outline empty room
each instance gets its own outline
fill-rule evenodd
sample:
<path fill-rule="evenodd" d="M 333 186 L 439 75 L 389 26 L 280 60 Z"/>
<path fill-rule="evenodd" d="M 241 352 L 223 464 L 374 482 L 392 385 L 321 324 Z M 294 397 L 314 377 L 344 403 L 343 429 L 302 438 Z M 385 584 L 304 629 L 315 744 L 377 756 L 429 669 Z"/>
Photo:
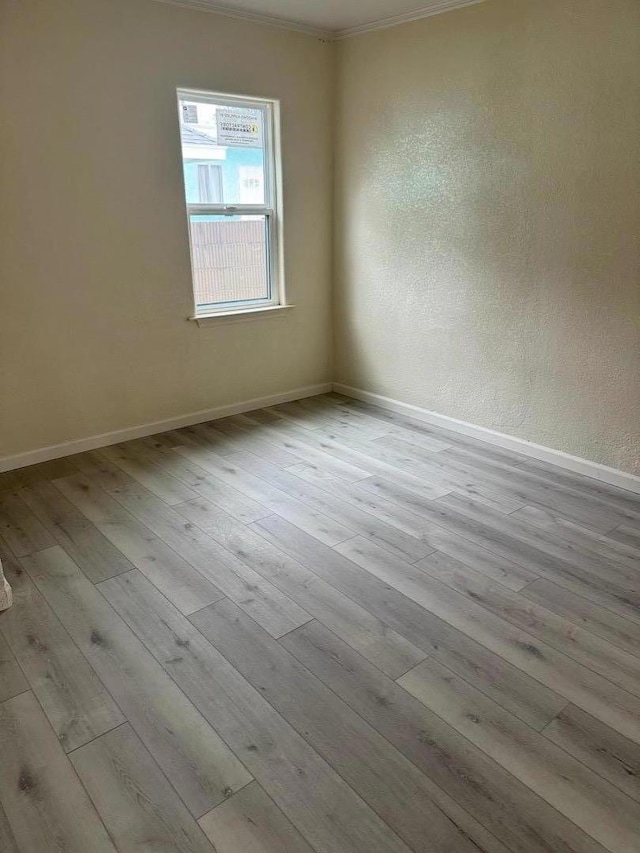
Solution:
<path fill-rule="evenodd" d="M 0 0 L 0 853 L 640 853 L 640 2 L 636 0 Z"/>

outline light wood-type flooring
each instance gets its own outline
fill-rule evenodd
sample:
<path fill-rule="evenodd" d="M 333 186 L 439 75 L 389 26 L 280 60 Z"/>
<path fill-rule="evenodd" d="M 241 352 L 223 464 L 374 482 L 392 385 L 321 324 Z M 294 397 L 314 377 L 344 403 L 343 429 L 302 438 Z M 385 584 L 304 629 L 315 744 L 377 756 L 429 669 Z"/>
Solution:
<path fill-rule="evenodd" d="M 0 616 L 0 850 L 4 853 L 473 853 L 632 853 L 640 851 L 640 496 L 406 417 L 330 394 L 130 442 L 0 475 L 0 553 L 16 604 Z"/>

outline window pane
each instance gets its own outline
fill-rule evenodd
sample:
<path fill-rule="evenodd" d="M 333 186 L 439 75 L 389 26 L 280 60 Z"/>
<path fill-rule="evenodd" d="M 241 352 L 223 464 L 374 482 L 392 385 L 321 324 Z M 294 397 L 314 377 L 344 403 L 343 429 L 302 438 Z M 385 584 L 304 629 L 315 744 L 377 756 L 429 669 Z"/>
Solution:
<path fill-rule="evenodd" d="M 220 165 L 206 165 L 198 164 L 197 169 L 198 189 L 199 203 L 222 203 L 223 196 L 222 189 L 222 171 Z"/>
<path fill-rule="evenodd" d="M 192 101 L 185 97 L 180 97 L 180 125 L 187 204 L 205 203 L 244 204 L 268 204 L 265 164 L 265 109 L 260 107 L 229 106 L 207 102 Z M 202 167 L 218 169 L 219 179 L 217 197 L 210 202 L 202 198 Z"/>
<path fill-rule="evenodd" d="M 234 216 L 191 214 L 190 219 L 193 273 L 196 308 L 202 309 L 215 303 L 233 303 L 237 306 L 244 301 L 268 301 L 270 297 L 268 266 L 268 220 L 266 216 Z"/>

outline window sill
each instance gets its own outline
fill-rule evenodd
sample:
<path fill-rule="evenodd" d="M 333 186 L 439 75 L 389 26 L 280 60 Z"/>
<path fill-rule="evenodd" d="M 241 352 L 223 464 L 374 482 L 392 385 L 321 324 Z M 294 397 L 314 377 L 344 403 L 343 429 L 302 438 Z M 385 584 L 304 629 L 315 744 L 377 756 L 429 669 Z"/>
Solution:
<path fill-rule="evenodd" d="M 210 314 L 205 314 L 188 317 L 189 321 L 195 322 L 200 326 L 216 325 L 247 322 L 253 320 L 281 316 L 295 306 L 289 304 L 284 305 L 279 305 L 235 311 L 218 312 Z"/>

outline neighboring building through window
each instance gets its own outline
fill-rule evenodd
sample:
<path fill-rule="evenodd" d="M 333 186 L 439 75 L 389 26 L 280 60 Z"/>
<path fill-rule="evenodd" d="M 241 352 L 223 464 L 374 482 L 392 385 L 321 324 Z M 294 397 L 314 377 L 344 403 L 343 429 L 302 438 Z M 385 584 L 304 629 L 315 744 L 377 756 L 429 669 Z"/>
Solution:
<path fill-rule="evenodd" d="M 222 169 L 219 165 L 199 164 L 197 166 L 198 190 L 198 199 L 199 203 L 223 203 L 222 175 Z"/>
<path fill-rule="evenodd" d="M 284 301 L 280 250 L 281 216 L 278 187 L 280 166 L 277 143 L 278 102 L 195 91 L 179 90 L 178 95 L 184 178 L 190 239 L 195 311 L 195 317 L 278 305 Z"/>

